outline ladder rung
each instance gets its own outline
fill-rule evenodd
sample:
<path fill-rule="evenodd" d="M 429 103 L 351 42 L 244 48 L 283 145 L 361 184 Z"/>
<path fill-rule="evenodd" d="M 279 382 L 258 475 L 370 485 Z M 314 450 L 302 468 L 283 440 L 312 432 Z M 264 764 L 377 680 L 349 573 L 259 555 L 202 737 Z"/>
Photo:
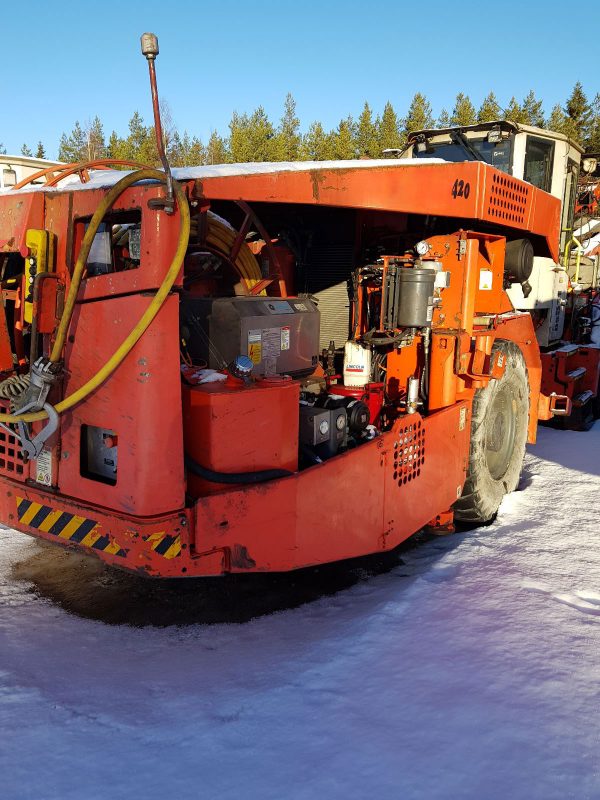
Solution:
<path fill-rule="evenodd" d="M 594 393 L 590 390 L 586 390 L 588 391 L 583 392 L 576 396 L 573 400 L 573 405 L 577 407 L 581 407 L 582 406 L 594 397 Z"/>

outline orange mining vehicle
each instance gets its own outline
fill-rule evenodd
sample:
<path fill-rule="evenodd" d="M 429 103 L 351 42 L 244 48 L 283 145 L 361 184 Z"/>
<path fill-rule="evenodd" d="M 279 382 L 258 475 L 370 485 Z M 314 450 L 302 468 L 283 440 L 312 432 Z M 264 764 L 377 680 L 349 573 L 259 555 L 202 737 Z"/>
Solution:
<path fill-rule="evenodd" d="M 535 442 L 537 421 L 571 410 L 566 394 L 542 391 L 542 364 L 532 314 L 515 309 L 506 287 L 527 282 L 535 257 L 558 260 L 561 202 L 556 197 L 481 161 L 459 163 L 415 158 L 374 161 L 234 165 L 168 170 L 92 171 L 83 163 L 56 173 L 42 186 L 27 186 L 0 194 L 0 259 L 4 313 L 0 315 L 0 424 L 0 520 L 12 528 L 97 556 L 111 564 L 155 576 L 193 576 L 256 571 L 284 571 L 391 549 L 427 524 L 442 532 L 452 528 L 453 518 L 476 522 L 492 519 L 504 495 L 517 486 L 526 442 Z M 143 45 L 153 74 L 156 42 L 145 35 Z M 66 171 L 81 178 L 65 183 Z"/>

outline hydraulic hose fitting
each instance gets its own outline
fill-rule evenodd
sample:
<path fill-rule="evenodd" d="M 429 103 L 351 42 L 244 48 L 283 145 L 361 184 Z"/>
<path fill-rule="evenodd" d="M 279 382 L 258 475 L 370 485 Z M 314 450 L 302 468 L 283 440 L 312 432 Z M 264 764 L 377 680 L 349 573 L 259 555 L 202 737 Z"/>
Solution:
<path fill-rule="evenodd" d="M 31 367 L 29 385 L 23 396 L 19 408 L 15 409 L 15 414 L 24 413 L 25 410 L 35 412 L 42 411 L 51 388 L 61 378 L 63 369 L 62 361 L 52 362 L 48 357 L 39 357 Z"/>

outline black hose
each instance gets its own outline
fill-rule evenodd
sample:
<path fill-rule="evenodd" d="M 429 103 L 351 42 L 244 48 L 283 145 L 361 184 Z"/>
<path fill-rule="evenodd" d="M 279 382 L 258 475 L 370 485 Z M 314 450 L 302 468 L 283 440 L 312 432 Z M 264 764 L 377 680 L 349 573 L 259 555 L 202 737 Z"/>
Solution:
<path fill-rule="evenodd" d="M 224 473 L 211 470 L 201 465 L 186 454 L 185 457 L 185 464 L 186 468 L 196 475 L 210 482 L 228 484 L 249 484 L 260 483 L 285 477 L 291 476 L 293 473 L 287 470 L 278 468 L 236 473 Z"/>

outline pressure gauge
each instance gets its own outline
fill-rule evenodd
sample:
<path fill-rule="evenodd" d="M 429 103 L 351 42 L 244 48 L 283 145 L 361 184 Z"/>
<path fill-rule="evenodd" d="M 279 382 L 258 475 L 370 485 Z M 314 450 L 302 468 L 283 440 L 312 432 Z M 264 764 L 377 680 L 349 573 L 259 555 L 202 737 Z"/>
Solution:
<path fill-rule="evenodd" d="M 345 427 L 346 423 L 346 419 L 344 414 L 342 414 L 337 417 L 336 422 L 336 427 L 338 431 L 342 431 Z"/>
<path fill-rule="evenodd" d="M 324 436 L 328 434 L 329 432 L 329 424 L 328 420 L 323 419 L 319 425 L 319 429 L 320 433 Z"/>
<path fill-rule="evenodd" d="M 416 252 L 420 256 L 424 256 L 430 251 L 430 246 L 428 242 L 422 240 L 417 243 L 415 247 Z"/>

